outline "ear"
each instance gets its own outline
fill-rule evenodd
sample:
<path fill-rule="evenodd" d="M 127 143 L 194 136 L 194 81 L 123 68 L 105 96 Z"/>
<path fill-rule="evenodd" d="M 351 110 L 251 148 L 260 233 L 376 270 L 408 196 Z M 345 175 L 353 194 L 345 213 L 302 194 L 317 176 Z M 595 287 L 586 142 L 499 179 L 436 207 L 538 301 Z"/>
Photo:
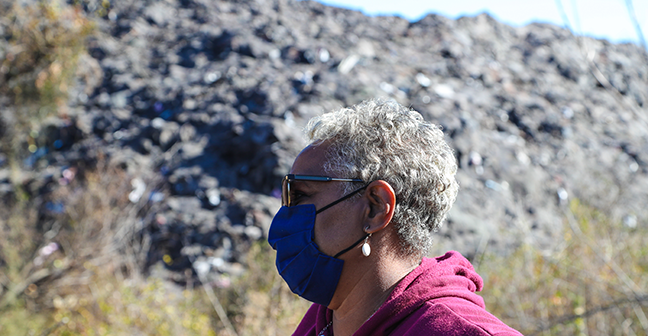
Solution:
<path fill-rule="evenodd" d="M 365 191 L 364 196 L 369 206 L 364 225 L 363 230 L 368 233 L 373 233 L 382 230 L 390 223 L 393 216 L 396 202 L 396 198 L 395 193 L 390 184 L 382 180 L 378 180 L 370 183 Z"/>

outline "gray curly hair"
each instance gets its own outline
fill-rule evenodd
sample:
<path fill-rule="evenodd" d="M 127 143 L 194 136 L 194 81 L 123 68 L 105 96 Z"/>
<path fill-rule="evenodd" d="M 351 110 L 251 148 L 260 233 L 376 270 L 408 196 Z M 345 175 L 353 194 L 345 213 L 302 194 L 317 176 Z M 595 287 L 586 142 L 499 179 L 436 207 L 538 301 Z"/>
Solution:
<path fill-rule="evenodd" d="M 312 118 L 306 127 L 305 131 L 313 146 L 326 142 L 328 146 L 326 162 L 323 168 L 327 173 L 337 177 L 360 178 L 364 181 L 384 180 L 392 186 L 396 195 L 396 203 L 392 224 L 397 226 L 397 230 L 404 253 L 426 254 L 432 243 L 432 234 L 440 228 L 445 217 L 455 200 L 458 190 L 458 184 L 455 179 L 457 164 L 453 151 L 445 141 L 440 126 L 426 122 L 420 114 L 393 101 L 375 99 L 363 102 L 350 108 L 344 108 Z M 345 187 L 346 192 L 358 187 L 348 183 Z"/>

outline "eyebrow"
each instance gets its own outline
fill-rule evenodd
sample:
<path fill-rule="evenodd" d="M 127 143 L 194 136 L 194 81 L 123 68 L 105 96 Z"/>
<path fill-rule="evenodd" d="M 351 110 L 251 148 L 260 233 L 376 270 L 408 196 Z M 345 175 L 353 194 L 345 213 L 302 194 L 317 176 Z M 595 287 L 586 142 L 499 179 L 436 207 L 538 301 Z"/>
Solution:
<path fill-rule="evenodd" d="M 293 184 L 295 187 L 296 188 L 301 188 L 305 187 L 307 189 L 313 189 L 313 182 L 316 182 L 314 181 L 306 181 L 302 180 L 300 181 L 294 181 Z"/>

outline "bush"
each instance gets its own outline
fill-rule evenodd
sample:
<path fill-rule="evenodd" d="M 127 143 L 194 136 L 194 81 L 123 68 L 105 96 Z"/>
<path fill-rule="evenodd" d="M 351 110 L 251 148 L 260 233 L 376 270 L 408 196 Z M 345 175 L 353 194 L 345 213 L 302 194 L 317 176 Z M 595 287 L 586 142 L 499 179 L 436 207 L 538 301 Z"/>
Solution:
<path fill-rule="evenodd" d="M 247 256 L 247 273 L 214 290 L 211 284 L 201 285 L 193 272 L 184 273 L 187 280 L 184 287 L 164 278 L 164 264 L 153 265 L 146 276 L 147 237 L 141 235 L 145 225 L 143 219 L 160 210 L 144 196 L 134 204 L 128 197 L 134 177 L 118 166 L 98 160 L 97 164 L 67 168 L 61 174 L 38 180 L 30 180 L 19 190 L 23 192 L 6 196 L 0 206 L 0 275 L 0 335 L 204 335 L 227 334 L 231 324 L 238 335 L 287 334 L 293 330 L 309 304 L 291 293 L 274 268 L 274 252 L 265 241 L 254 244 Z M 149 180 L 145 182 L 151 188 L 161 189 L 157 181 Z"/>
<path fill-rule="evenodd" d="M 3 1 L 0 5 L 5 11 L 0 21 L 2 60 L 0 67 L 0 151 L 8 157 L 14 175 L 10 180 L 14 190 L 1 196 L 0 213 L 0 335 L 213 335 L 235 329 L 242 335 L 272 332 L 285 335 L 293 330 L 308 304 L 291 293 L 276 273 L 273 264 L 273 254 L 267 243 L 259 243 L 250 251 L 247 275 L 232 280 L 230 287 L 216 289 L 217 298 L 210 284 L 199 286 L 199 281 L 188 281 L 184 288 L 155 275 L 146 276 L 147 238 L 140 235 L 146 216 L 155 212 L 145 198 L 137 203 L 130 202 L 128 196 L 134 176 L 98 157 L 95 163 L 81 163 L 45 177 L 36 172 L 26 175 L 21 172 L 20 161 L 41 146 L 37 141 L 44 120 L 51 116 L 66 119 L 68 90 L 74 79 L 77 62 L 85 53 L 85 39 L 94 32 L 94 24 L 79 7 L 55 1 L 44 1 L 26 5 Z M 102 16 L 110 3 L 104 0 L 95 15 Z M 189 272 L 186 277 L 192 280 L 196 273 Z M 153 273 L 164 265 L 153 265 Z M 149 185 L 156 185 L 156 181 L 147 181 Z"/>
<path fill-rule="evenodd" d="M 255 243 L 247 254 L 246 273 L 228 283 L 201 285 L 194 271 L 185 273 L 186 283 L 182 287 L 155 274 L 162 264 L 154 265 L 149 276 L 145 267 L 148 252 L 147 237 L 140 234 L 147 218 L 157 210 L 145 197 L 135 203 L 127 199 L 134 176 L 98 156 L 96 161 L 27 180 L 12 178 L 13 191 L 2 195 L 0 206 L 0 335 L 204 335 L 227 334 L 250 335 L 284 335 L 292 332 L 310 304 L 291 293 L 274 268 L 274 251 L 264 242 Z M 527 335 L 585 334 L 590 335 L 648 335 L 648 321 L 645 308 L 648 304 L 648 228 L 644 226 L 629 227 L 612 221 L 599 211 L 574 200 L 566 211 L 564 239 L 553 251 L 542 251 L 525 244 L 508 256 L 486 255 L 477 268 L 486 283 L 485 301 L 490 311 Z M 78 59 L 85 54 L 85 39 L 93 33 L 94 25 L 79 8 L 54 1 L 44 1 L 28 6 L 0 0 L 4 14 L 0 19 L 0 60 L 0 151 L 8 157 L 14 172 L 20 171 L 19 159 L 38 148 L 37 138 L 44 119 L 50 116 L 65 118 L 69 88 L 74 78 Z M 96 14 L 105 15 L 110 3 L 104 0 Z M 156 186 L 160 182 L 152 179 L 146 184 Z"/>
<path fill-rule="evenodd" d="M 277 272 L 274 263 L 276 254 L 266 241 L 261 241 L 253 245 L 247 256 L 247 270 L 242 277 L 234 280 L 232 285 L 228 288 L 217 291 L 227 309 L 235 327 L 240 335 L 290 335 L 295 329 L 311 303 L 293 294 Z"/>
<path fill-rule="evenodd" d="M 6 11 L 0 19 L 0 34 L 4 34 L 0 47 L 0 107 L 3 111 L 0 121 L 0 152 L 4 153 L 15 171 L 19 170 L 18 163 L 20 158 L 24 158 L 28 150 L 33 153 L 37 150 L 36 140 L 42 121 L 49 116 L 64 116 L 67 112 L 68 90 L 75 76 L 78 58 L 85 53 L 85 40 L 94 30 L 94 24 L 83 13 L 79 7 L 68 6 L 57 1 L 43 1 L 27 5 L 15 2 L 10 5 L 5 2 L 0 4 Z"/>
<path fill-rule="evenodd" d="M 4 59 L 1 65 L 0 87 L 11 97 L 14 104 L 20 106 L 27 105 L 31 107 L 27 112 L 28 116 L 24 116 L 25 121 L 34 118 L 38 121 L 48 114 L 65 107 L 67 100 L 68 87 L 74 77 L 78 58 L 85 50 L 85 40 L 94 31 L 94 24 L 83 15 L 80 8 L 61 4 L 56 1 L 43 1 L 33 5 L 24 6 L 15 2 L 3 20 L 5 34 L 8 38 L 9 45 L 5 52 Z"/>
<path fill-rule="evenodd" d="M 602 213 L 575 200 L 571 202 L 569 209 L 565 214 L 564 241 L 553 251 L 541 251 L 529 246 L 523 246 L 510 256 L 505 257 L 489 256 L 481 263 L 478 270 L 486 282 L 484 298 L 491 312 L 526 335 L 648 335 L 648 320 L 646 314 L 648 303 L 648 229 L 644 226 L 630 227 L 610 220 Z"/>
<path fill-rule="evenodd" d="M 192 288 L 183 289 L 156 277 L 145 278 L 142 272 L 147 252 L 146 241 L 138 236 L 143 224 L 141 219 L 156 208 L 145 198 L 134 204 L 128 199 L 132 177 L 120 168 L 103 164 L 83 169 L 67 168 L 75 172 L 52 177 L 43 181 L 30 181 L 23 189 L 26 193 L 6 197 L 0 209 L 0 227 L 0 285 L 0 335 L 46 334 L 59 335 L 131 335 L 135 334 L 156 335 L 215 335 L 210 302 Z M 148 185 L 156 185 L 155 181 L 149 181 Z"/>

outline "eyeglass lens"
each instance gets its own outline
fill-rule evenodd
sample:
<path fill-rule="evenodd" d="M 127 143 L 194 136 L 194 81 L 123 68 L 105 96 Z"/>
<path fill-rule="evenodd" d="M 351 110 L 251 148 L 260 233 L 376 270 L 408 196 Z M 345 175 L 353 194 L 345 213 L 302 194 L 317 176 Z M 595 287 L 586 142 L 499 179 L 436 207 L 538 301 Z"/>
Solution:
<path fill-rule="evenodd" d="M 285 177 L 282 182 L 282 206 L 291 206 L 291 198 L 290 194 L 291 190 L 291 185 L 290 185 L 292 181 L 286 177 Z"/>

